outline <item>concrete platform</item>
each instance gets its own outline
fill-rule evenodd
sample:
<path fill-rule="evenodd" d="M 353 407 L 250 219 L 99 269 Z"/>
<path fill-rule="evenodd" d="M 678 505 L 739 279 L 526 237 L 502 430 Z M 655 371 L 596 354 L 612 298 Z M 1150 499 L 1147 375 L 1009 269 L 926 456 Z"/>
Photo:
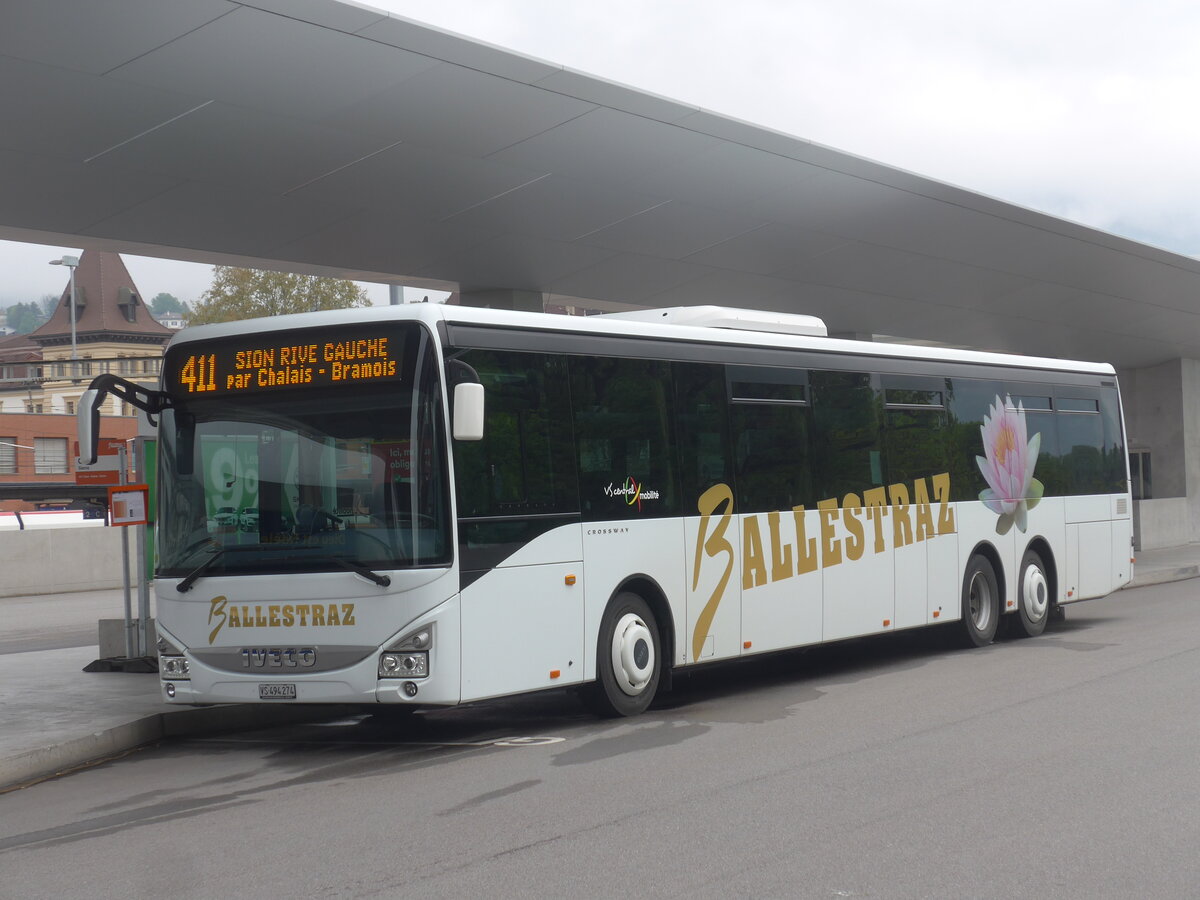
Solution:
<path fill-rule="evenodd" d="M 123 590 L 109 590 L 0 599 L 0 741 L 0 790 L 9 790 L 129 751 L 141 745 L 172 736 L 209 734 L 281 724 L 343 717 L 354 708 L 323 706 L 268 706 L 226 705 L 203 708 L 172 707 L 161 702 L 158 674 L 84 673 L 83 668 L 98 658 L 98 621 L 124 615 Z M 1200 577 L 1200 544 L 1140 553 L 1131 588 Z"/>

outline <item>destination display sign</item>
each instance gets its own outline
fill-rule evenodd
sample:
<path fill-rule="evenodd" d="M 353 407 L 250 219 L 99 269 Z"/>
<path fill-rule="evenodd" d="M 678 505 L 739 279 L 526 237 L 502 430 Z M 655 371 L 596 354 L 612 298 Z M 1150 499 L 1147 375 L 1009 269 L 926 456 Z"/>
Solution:
<path fill-rule="evenodd" d="M 397 328 L 362 327 L 269 333 L 184 345 L 168 355 L 165 370 L 166 387 L 171 394 L 208 396 L 332 386 L 349 386 L 403 379 L 404 333 Z"/>

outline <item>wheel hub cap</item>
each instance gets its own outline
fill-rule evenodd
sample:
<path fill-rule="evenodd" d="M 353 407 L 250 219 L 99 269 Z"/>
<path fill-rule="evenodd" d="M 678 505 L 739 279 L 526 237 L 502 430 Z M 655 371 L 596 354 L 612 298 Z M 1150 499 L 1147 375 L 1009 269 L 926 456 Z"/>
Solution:
<path fill-rule="evenodd" d="M 1030 566 L 1026 571 L 1022 582 L 1021 600 L 1024 611 L 1031 621 L 1037 622 L 1046 614 L 1049 603 L 1049 595 L 1048 584 L 1044 573 L 1038 566 Z"/>
<path fill-rule="evenodd" d="M 612 649 L 613 672 L 618 686 L 627 695 L 636 696 L 646 689 L 654 670 L 654 652 L 652 636 L 646 624 L 634 613 L 626 613 L 618 622 L 613 636 Z"/>

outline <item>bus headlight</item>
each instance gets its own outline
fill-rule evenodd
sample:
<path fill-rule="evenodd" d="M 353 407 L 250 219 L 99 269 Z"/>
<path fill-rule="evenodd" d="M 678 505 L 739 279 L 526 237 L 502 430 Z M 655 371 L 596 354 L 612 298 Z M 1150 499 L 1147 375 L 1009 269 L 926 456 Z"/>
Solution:
<path fill-rule="evenodd" d="M 159 654 L 159 670 L 161 679 L 170 681 L 185 680 L 190 680 L 189 663 L 182 651 L 164 638 L 160 636 L 157 642 L 157 647 Z"/>
<path fill-rule="evenodd" d="M 427 677 L 429 673 L 429 652 L 432 648 L 433 640 L 433 625 L 429 625 L 405 634 L 399 639 L 389 644 L 380 657 L 378 669 L 378 678 L 420 678 Z"/>
<path fill-rule="evenodd" d="M 387 651 L 381 655 L 377 674 L 381 678 L 413 678 L 426 677 L 428 673 L 428 652 Z"/>

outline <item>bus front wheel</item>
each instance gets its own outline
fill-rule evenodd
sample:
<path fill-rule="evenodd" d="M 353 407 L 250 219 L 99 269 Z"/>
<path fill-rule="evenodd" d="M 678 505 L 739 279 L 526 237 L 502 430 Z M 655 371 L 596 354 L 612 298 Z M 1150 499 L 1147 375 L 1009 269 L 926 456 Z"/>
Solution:
<path fill-rule="evenodd" d="M 991 562 L 981 554 L 974 554 L 968 562 L 964 576 L 962 595 L 961 635 L 963 644 L 968 647 L 979 647 L 991 644 L 995 637 L 1000 617 L 1000 596 L 997 578 Z"/>
<path fill-rule="evenodd" d="M 661 676 L 661 644 L 657 623 L 651 610 L 642 597 L 630 592 L 621 592 L 610 601 L 601 624 L 597 645 L 597 677 L 592 689 L 592 706 L 598 714 L 611 717 L 637 715 L 643 712 L 654 698 Z"/>

